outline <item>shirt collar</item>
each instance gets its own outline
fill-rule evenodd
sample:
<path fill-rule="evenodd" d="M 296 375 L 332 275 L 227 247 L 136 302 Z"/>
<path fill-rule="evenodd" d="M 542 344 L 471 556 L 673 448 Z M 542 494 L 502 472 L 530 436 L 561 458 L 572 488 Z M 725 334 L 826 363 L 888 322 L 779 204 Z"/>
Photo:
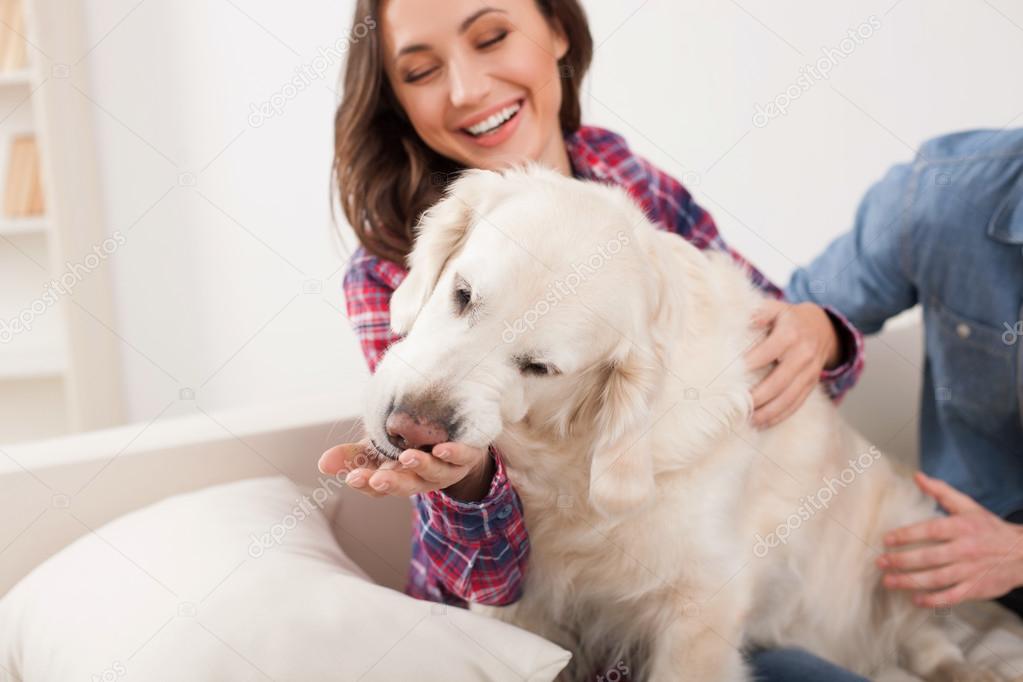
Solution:
<path fill-rule="evenodd" d="M 638 158 L 631 151 L 623 138 L 611 132 L 597 128 L 582 126 L 576 131 L 564 137 L 574 178 L 614 185 L 631 190 L 644 174 Z"/>
<path fill-rule="evenodd" d="M 1000 204 L 989 224 L 987 232 L 990 237 L 999 241 L 1012 244 L 1023 244 L 1023 176 L 1021 176 L 1014 187 Z"/>
<path fill-rule="evenodd" d="M 584 136 L 582 126 L 574 132 L 564 136 L 566 148 L 570 162 L 573 178 L 585 180 L 608 181 L 609 173 L 599 154 L 596 154 Z"/>

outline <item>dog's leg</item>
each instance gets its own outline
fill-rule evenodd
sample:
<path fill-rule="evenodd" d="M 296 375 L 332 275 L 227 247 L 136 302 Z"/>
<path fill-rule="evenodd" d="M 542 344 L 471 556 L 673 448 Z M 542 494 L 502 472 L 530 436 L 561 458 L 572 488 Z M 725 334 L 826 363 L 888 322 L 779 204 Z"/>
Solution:
<path fill-rule="evenodd" d="M 739 621 L 711 615 L 702 618 L 682 616 L 673 621 L 668 627 L 654 642 L 648 678 L 650 682 L 747 682 L 752 679 L 749 670 L 739 649 L 742 637 Z"/>
<path fill-rule="evenodd" d="M 1001 677 L 993 672 L 966 662 L 961 651 L 938 626 L 924 622 L 902 643 L 902 649 L 909 671 L 929 682 L 1003 682 Z"/>

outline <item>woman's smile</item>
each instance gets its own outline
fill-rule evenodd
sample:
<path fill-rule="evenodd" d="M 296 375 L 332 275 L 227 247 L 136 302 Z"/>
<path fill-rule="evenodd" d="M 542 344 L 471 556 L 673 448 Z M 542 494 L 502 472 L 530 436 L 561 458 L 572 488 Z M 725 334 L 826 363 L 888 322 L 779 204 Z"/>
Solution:
<path fill-rule="evenodd" d="M 495 147 L 509 139 L 521 125 L 520 121 L 525 113 L 526 107 L 526 101 L 522 97 L 508 102 L 492 107 L 477 115 L 472 117 L 458 127 L 458 132 L 461 138 L 469 140 L 473 144 L 483 147 Z"/>

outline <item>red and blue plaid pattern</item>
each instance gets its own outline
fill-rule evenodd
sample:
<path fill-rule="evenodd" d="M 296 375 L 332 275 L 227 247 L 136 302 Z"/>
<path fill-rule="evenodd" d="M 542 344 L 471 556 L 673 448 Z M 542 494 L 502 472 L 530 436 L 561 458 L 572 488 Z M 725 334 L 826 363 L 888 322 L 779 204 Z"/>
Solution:
<path fill-rule="evenodd" d="M 413 597 L 462 606 L 468 601 L 501 606 L 519 599 L 530 550 L 521 501 L 507 479 L 500 454 L 491 447 L 497 469 L 488 493 L 481 502 L 461 502 L 438 490 L 414 496 L 415 507 L 412 557 L 406 592 Z M 782 291 L 723 241 L 710 215 L 696 204 L 689 192 L 676 180 L 632 152 L 621 135 L 596 127 L 583 127 L 565 138 L 574 177 L 622 186 L 641 205 L 657 228 L 674 232 L 697 247 L 729 253 L 756 286 L 772 297 L 782 298 Z M 372 256 L 361 247 L 352 256 L 342 283 L 349 315 L 372 373 L 387 348 L 400 338 L 390 331 L 389 299 L 407 272 L 403 266 Z M 863 339 L 859 331 L 833 309 L 827 310 L 844 327 L 844 346 L 852 352 L 839 367 L 822 373 L 821 379 L 831 397 L 837 400 L 856 382 L 863 366 Z"/>

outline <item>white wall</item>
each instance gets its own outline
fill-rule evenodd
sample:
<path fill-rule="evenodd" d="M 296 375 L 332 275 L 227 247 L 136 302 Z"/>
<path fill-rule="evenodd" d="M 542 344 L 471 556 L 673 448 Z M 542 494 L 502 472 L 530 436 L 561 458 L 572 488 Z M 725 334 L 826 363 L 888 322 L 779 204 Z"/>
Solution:
<path fill-rule="evenodd" d="M 202 409 L 359 389 L 367 374 L 344 315 L 340 281 L 345 254 L 332 240 L 328 192 L 337 63 L 324 78 L 288 102 L 283 114 L 253 127 L 250 105 L 266 100 L 347 30 L 352 2 L 241 0 L 107 0 L 90 4 L 88 30 L 97 47 L 82 61 L 95 100 L 108 230 L 125 232 L 129 241 L 114 257 L 118 333 L 123 337 L 126 399 L 132 421 L 194 410 L 195 403 L 178 399 L 180 388 L 192 388 Z M 586 1 L 598 47 L 588 89 L 586 120 L 624 133 L 635 149 L 689 184 L 732 243 L 779 282 L 849 225 L 859 196 L 888 165 L 911 157 L 914 147 L 931 135 L 967 127 L 1023 125 L 1023 7 L 1011 0 L 862 0 L 856 3 L 811 3 L 788 0 L 655 0 L 628 2 Z M 801 71 L 874 15 L 872 35 L 838 60 L 827 81 L 817 82 L 792 102 L 787 114 L 755 127 L 753 113 L 795 83 Z M 304 282 L 320 282 L 320 292 L 302 294 Z"/>
<path fill-rule="evenodd" d="M 335 60 L 324 77 L 286 103 L 283 114 L 261 122 L 251 115 L 251 106 L 269 99 L 345 32 L 351 13 L 350 2 L 305 2 L 300 6 L 275 2 L 228 2 L 224 0 L 121 0 L 90 4 L 89 31 L 98 45 L 86 60 L 93 97 L 102 108 L 96 112 L 109 229 L 125 232 L 129 241 L 114 259 L 118 332 L 123 336 L 126 400 L 133 421 L 194 410 L 194 403 L 179 399 L 181 388 L 191 388 L 202 409 L 290 398 L 319 392 L 344 390 L 364 378 L 364 365 L 344 314 L 339 278 L 346 255 L 333 238 L 328 196 L 336 81 L 339 64 Z"/>
<path fill-rule="evenodd" d="M 1023 126 L 1023 4 L 1007 0 L 860 0 L 854 3 L 759 0 L 649 1 L 627 20 L 630 8 L 609 9 L 613 3 L 591 3 L 596 40 L 612 35 L 596 52 L 589 119 L 626 134 L 634 148 L 680 178 L 692 172 L 694 194 L 713 214 L 729 241 L 781 283 L 795 266 L 813 257 L 833 237 L 851 227 L 853 212 L 865 188 L 891 164 L 910 159 L 921 141 L 944 132 L 975 127 Z M 836 63 L 828 80 L 818 81 L 793 101 L 787 113 L 758 128 L 752 120 L 758 106 L 773 100 L 799 79 L 802 68 L 822 58 L 824 48 L 839 48 L 848 31 L 864 24 L 870 36 Z"/>

